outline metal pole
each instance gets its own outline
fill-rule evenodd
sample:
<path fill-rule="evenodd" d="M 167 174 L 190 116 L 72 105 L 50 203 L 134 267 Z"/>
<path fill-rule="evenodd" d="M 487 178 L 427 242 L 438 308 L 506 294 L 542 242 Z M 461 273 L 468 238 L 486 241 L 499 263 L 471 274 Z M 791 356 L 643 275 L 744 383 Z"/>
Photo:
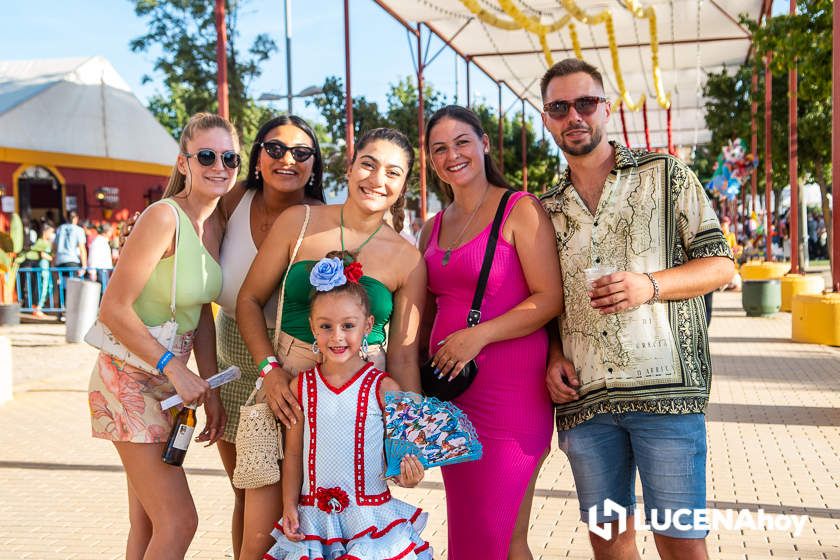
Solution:
<path fill-rule="evenodd" d="M 418 22 L 417 31 L 417 76 L 418 98 L 418 156 L 420 192 L 420 218 L 425 222 L 427 214 L 426 169 L 425 139 L 424 134 L 425 117 L 424 110 L 424 97 L 423 93 L 424 85 L 424 79 L 423 75 L 424 65 L 422 47 L 422 24 Z"/>
<path fill-rule="evenodd" d="M 291 38 L 292 34 L 291 27 L 291 0 L 284 0 L 285 20 L 285 38 L 286 54 L 287 76 L 287 96 L 288 114 L 293 114 L 293 103 L 291 49 Z"/>
<path fill-rule="evenodd" d="M 348 164 L 351 162 L 354 144 L 353 102 L 351 88 L 350 42 L 350 27 L 349 0 L 344 0 L 344 21 L 345 43 L 345 95 L 346 117 L 346 130 L 345 134 L 346 148 L 346 156 Z"/>
<path fill-rule="evenodd" d="M 465 72 L 466 76 L 466 107 L 470 109 L 471 103 L 471 94 L 470 87 L 471 89 L 470 80 L 470 67 L 471 59 L 468 57 L 465 58 L 466 70 Z"/>
<path fill-rule="evenodd" d="M 522 97 L 521 133 L 522 155 L 522 190 L 527 192 L 528 188 L 527 159 L 527 137 L 526 130 L 525 107 L 525 101 Z"/>
<path fill-rule="evenodd" d="M 500 171 L 504 174 L 504 160 L 503 155 L 504 133 L 504 118 L 502 102 L 502 83 L 497 81 L 498 89 L 498 160 Z"/>
<path fill-rule="evenodd" d="M 459 76 L 458 65 L 460 57 L 456 54 L 454 57 L 454 74 L 455 82 L 454 93 L 455 91 L 454 98 L 454 104 L 457 105 L 459 97 Z"/>
<path fill-rule="evenodd" d="M 832 170 L 840 170 L 840 83 L 837 82 L 840 78 L 840 2 L 834 1 L 833 6 L 833 40 L 832 63 Z M 832 172 L 832 239 L 831 243 L 832 251 L 831 265 L 832 269 L 832 286 L 835 293 L 840 293 L 840 172 Z"/>
<path fill-rule="evenodd" d="M 772 97 L 772 75 L 770 69 L 770 61 L 773 53 L 769 53 L 765 58 L 765 81 L 764 85 L 765 91 L 765 167 L 765 243 L 766 247 L 765 256 L 766 261 L 773 261 L 772 250 L 772 236 L 773 224 L 771 212 L 772 176 L 771 143 L 772 145 L 772 113 L 771 109 Z"/>
<path fill-rule="evenodd" d="M 754 164 L 758 161 L 758 143 L 757 122 L 756 122 L 758 107 L 758 73 L 757 68 L 754 68 L 752 79 L 751 94 L 752 99 L 751 108 L 751 152 Z M 751 181 L 751 210 L 754 211 L 757 207 L 757 190 L 758 178 L 757 167 L 754 167 L 752 172 Z M 749 219 L 748 216 L 744 219 Z"/>
<path fill-rule="evenodd" d="M 790 189 L 789 232 L 791 248 L 791 275 L 800 273 L 799 260 L 799 218 L 800 210 L 799 205 L 798 164 L 797 109 L 797 74 L 796 63 L 789 71 L 789 172 Z M 790 0 L 790 15 L 796 16 L 796 0 Z"/>
<path fill-rule="evenodd" d="M 216 50 L 217 64 L 217 95 L 218 111 L 220 115 L 229 120 L 228 84 L 227 77 L 226 46 L 226 34 L 225 7 L 224 0 L 216 0 L 214 9 L 215 21 L 217 36 Z"/>

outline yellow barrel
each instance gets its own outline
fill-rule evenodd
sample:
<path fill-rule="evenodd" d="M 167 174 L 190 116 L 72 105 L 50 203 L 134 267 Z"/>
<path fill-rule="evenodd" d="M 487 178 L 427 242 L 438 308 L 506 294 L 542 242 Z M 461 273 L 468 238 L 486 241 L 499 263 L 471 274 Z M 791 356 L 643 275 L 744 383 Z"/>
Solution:
<path fill-rule="evenodd" d="M 759 280 L 778 279 L 785 275 L 790 269 L 790 263 L 781 262 L 751 261 L 741 265 L 739 272 L 743 280 Z"/>
<path fill-rule="evenodd" d="M 793 297 L 798 294 L 821 294 L 825 288 L 825 282 L 822 275 L 815 275 L 787 274 L 781 278 L 781 306 L 780 310 L 784 312 L 791 312 Z"/>
<path fill-rule="evenodd" d="M 840 293 L 810 294 L 800 294 L 793 297 L 792 310 L 792 339 L 797 342 L 802 342 L 835 346 L 840 346 Z"/>

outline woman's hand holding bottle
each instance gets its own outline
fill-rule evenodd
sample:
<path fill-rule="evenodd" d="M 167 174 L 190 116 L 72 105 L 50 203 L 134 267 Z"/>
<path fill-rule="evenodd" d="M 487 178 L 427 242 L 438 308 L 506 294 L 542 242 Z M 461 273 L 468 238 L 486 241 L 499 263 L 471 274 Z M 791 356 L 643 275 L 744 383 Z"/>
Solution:
<path fill-rule="evenodd" d="M 164 369 L 164 374 L 172 383 L 177 393 L 182 399 L 184 403 L 191 404 L 202 405 L 210 399 L 212 391 L 208 382 L 191 371 L 183 362 L 175 358 L 168 363 Z"/>

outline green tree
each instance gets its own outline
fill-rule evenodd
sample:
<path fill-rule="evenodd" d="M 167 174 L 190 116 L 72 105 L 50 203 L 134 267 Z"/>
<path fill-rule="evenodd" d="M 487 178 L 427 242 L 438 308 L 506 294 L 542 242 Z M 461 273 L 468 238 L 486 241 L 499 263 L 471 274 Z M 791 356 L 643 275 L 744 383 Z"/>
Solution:
<path fill-rule="evenodd" d="M 826 194 L 831 191 L 831 80 L 832 2 L 828 0 L 800 0 L 796 16 L 784 15 L 770 18 L 762 25 L 743 17 L 741 21 L 753 34 L 754 56 L 750 62 L 734 71 L 724 71 L 709 76 L 704 91 L 707 101 L 706 126 L 713 133 L 707 156 L 698 160 L 696 167 L 701 178 L 710 178 L 714 162 L 722 147 L 730 138 L 740 137 L 749 142 L 750 128 L 751 79 L 754 73 L 758 75 L 758 112 L 757 116 L 759 165 L 758 172 L 760 191 L 764 191 L 764 57 L 771 52 L 772 92 L 771 154 L 773 165 L 773 187 L 777 192 L 789 183 L 788 71 L 796 66 L 798 75 L 798 173 L 801 184 L 808 180 L 819 184 L 822 196 L 822 208 L 826 223 L 830 229 L 831 212 Z"/>
<path fill-rule="evenodd" d="M 306 100 L 306 104 L 317 108 L 326 123 L 316 125 L 316 134 L 318 135 L 324 161 L 324 184 L 334 192 L 340 190 L 348 165 L 346 157 L 346 110 L 344 85 L 340 77 L 328 76 L 322 86 L 323 94 Z M 363 96 L 353 97 L 353 130 L 355 139 L 364 131 L 387 125 L 376 103 L 369 101 Z"/>
<path fill-rule="evenodd" d="M 551 145 L 549 141 L 538 140 L 533 120 L 527 117 L 525 126 L 526 134 L 528 181 L 528 189 L 532 192 L 542 192 L 554 186 L 559 179 L 557 158 L 551 152 Z M 501 163 L 505 177 L 513 187 L 522 187 L 522 113 L 518 112 L 510 116 L 506 115 L 503 120 L 503 159 Z M 494 159 L 498 160 L 498 110 L 480 102 L 472 107 L 481 120 L 482 126 L 490 138 L 491 150 Z M 536 126 L 541 127 L 542 123 L 538 122 Z"/>
<path fill-rule="evenodd" d="M 753 42 L 757 56 L 762 57 L 772 52 L 771 70 L 774 76 L 774 97 L 777 77 L 783 80 L 786 92 L 788 71 L 795 68 L 798 76 L 798 174 L 802 178 L 816 182 L 820 186 L 823 213 L 831 240 L 831 212 L 826 195 L 831 191 L 831 124 L 832 58 L 832 20 L 833 2 L 829 0 L 799 0 L 797 7 L 797 14 L 778 16 L 768 19 L 762 27 L 756 22 L 741 18 L 753 35 Z M 787 170 L 787 157 L 784 166 Z"/>
<path fill-rule="evenodd" d="M 131 40 L 130 45 L 133 52 L 159 52 L 154 64 L 155 71 L 163 75 L 163 91 L 149 98 L 149 109 L 177 140 L 190 115 L 201 111 L 218 112 L 217 94 L 216 33 L 212 2 L 205 0 L 133 0 L 135 13 L 147 22 L 147 33 Z M 226 0 L 227 60 L 230 118 L 239 131 L 244 144 L 252 140 L 260 124 L 272 116 L 273 110 L 258 105 L 248 92 L 253 80 L 261 75 L 261 65 L 278 47 L 266 33 L 258 35 L 244 56 L 238 47 L 237 19 L 242 2 L 237 0 Z M 143 77 L 144 83 L 153 80 L 149 75 Z"/>

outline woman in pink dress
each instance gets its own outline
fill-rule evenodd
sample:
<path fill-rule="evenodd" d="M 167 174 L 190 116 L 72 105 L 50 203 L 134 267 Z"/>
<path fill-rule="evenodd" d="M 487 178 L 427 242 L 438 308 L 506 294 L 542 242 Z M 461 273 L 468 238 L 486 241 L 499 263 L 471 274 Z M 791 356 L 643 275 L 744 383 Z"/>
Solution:
<path fill-rule="evenodd" d="M 526 536 L 538 469 L 548 450 L 553 429 L 552 404 L 545 383 L 547 336 L 544 325 L 562 313 L 562 283 L 552 227 L 536 198 L 526 193 L 516 193 L 508 200 L 481 310 L 481 323 L 467 330 L 466 319 L 474 293 L 493 219 L 505 190 L 510 188 L 490 158 L 488 140 L 475 113 L 455 105 L 438 110 L 430 120 L 425 133 L 431 164 L 441 181 L 451 187 L 454 202 L 424 226 L 420 243 L 428 268 L 430 301 L 436 303 L 425 319 L 435 316 L 429 339 L 429 353 L 444 376 L 456 375 L 468 361 L 475 358 L 479 372 L 471 387 L 454 402 L 465 411 L 477 430 L 484 449 L 482 460 L 443 467 L 447 505 L 449 560 L 531 559 Z"/>

